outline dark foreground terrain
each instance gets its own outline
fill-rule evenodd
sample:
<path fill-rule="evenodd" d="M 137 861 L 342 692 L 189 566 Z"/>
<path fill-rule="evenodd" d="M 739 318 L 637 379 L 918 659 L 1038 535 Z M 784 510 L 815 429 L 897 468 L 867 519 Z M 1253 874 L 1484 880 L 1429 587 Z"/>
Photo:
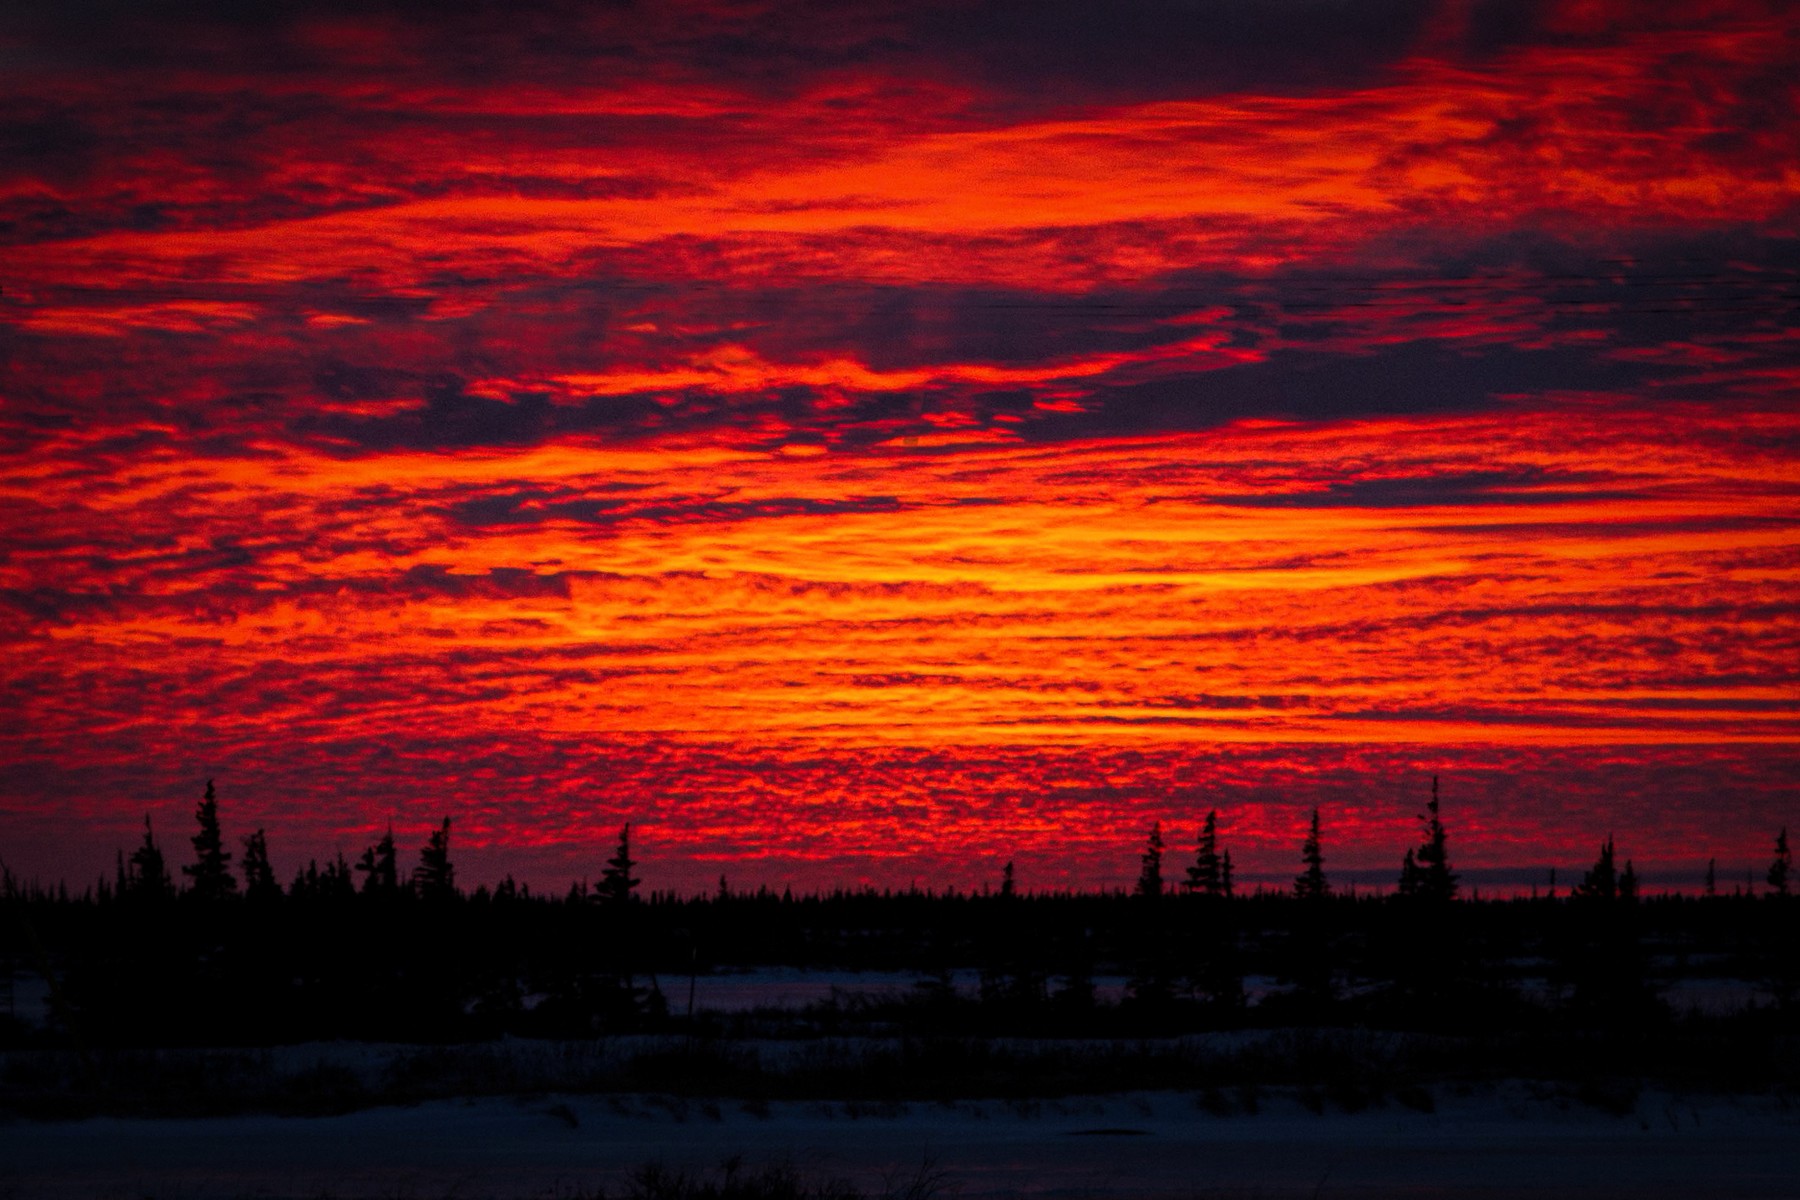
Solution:
<path fill-rule="evenodd" d="M 16 1121 L 0 1125 L 0 1194 L 21 1198 L 272 1198 L 703 1197 L 769 1200 L 792 1196 L 1161 1198 L 1412 1197 L 1791 1197 L 1800 1193 L 1800 1111 L 1775 1097 L 1688 1096 L 1646 1088 L 1610 1110 L 1582 1102 L 1566 1089 L 1517 1082 L 1430 1091 L 1430 1112 L 1392 1102 L 1348 1110 L 1297 1089 L 1265 1089 L 1251 1103 L 1200 1092 L 1139 1092 L 1038 1101 L 854 1102 L 694 1100 L 653 1093 L 594 1096 L 536 1094 L 373 1108 L 334 1117 L 99 1118 L 51 1124 Z"/>
<path fill-rule="evenodd" d="M 1800 1020 L 1795 949 L 1800 910 L 1786 897 L 1553 897 L 1495 901 L 1263 896 L 728 894 L 703 899 L 535 897 L 520 890 L 358 892 L 345 877 L 269 897 L 10 893 L 3 942 L 11 1011 L 0 1017 L 0 1197 L 640 1197 L 644 1200 L 879 1196 L 1800 1196 Z"/>

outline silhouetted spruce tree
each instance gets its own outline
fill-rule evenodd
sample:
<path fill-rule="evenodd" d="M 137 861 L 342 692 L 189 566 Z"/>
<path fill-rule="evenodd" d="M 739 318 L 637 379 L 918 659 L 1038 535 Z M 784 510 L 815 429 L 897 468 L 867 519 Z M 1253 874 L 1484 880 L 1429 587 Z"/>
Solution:
<path fill-rule="evenodd" d="M 155 841 L 150 816 L 146 813 L 144 840 L 138 849 L 133 852 L 129 859 L 121 893 L 138 900 L 159 901 L 173 897 L 175 890 L 163 856 Z"/>
<path fill-rule="evenodd" d="M 351 866 L 341 851 L 336 853 L 320 876 L 323 895 L 335 901 L 344 902 L 356 897 L 357 891 Z"/>
<path fill-rule="evenodd" d="M 339 852 L 321 868 L 316 859 L 309 860 L 308 865 L 297 873 L 288 893 L 290 899 L 296 901 L 319 901 L 342 902 L 355 898 L 357 892 L 351 866 Z"/>
<path fill-rule="evenodd" d="M 630 823 L 622 825 L 614 855 L 607 860 L 600 879 L 586 899 L 610 914 L 609 922 L 612 939 L 609 955 L 617 981 L 610 993 L 598 997 L 601 1025 L 625 1029 L 644 1018 L 658 1019 L 665 1004 L 653 970 L 648 990 L 636 984 L 644 931 L 639 927 L 642 923 L 633 912 L 636 890 L 641 881 L 631 873 L 638 864 L 630 854 Z"/>
<path fill-rule="evenodd" d="M 640 881 L 630 873 L 639 864 L 630 857 L 630 824 L 626 823 L 621 829 L 615 855 L 607 861 L 600 881 L 593 894 L 595 901 L 608 907 L 621 908 L 630 905 Z"/>
<path fill-rule="evenodd" d="M 1004 866 L 999 894 L 1002 899 L 1012 900 L 1016 895 L 1016 890 L 1014 870 L 1014 863 L 1009 860 Z"/>
<path fill-rule="evenodd" d="M 1458 892 L 1457 879 L 1448 862 L 1447 838 L 1440 816 L 1439 781 L 1435 775 L 1425 813 L 1418 815 L 1423 827 L 1420 846 L 1406 850 L 1396 893 L 1407 917 L 1389 930 L 1381 951 L 1389 964 L 1385 970 L 1393 985 L 1385 998 L 1409 1008 L 1406 1019 L 1433 1023 L 1457 1019 L 1479 1001 L 1478 992 L 1494 992 L 1492 974 L 1480 971 L 1471 960 L 1462 922 L 1452 904 Z"/>
<path fill-rule="evenodd" d="M 309 861 L 307 866 L 299 869 L 288 889 L 289 898 L 296 901 L 310 900 L 317 894 L 319 874 L 316 858 Z"/>
<path fill-rule="evenodd" d="M 1235 921 L 1228 907 L 1208 904 L 1205 919 L 1190 927 L 1187 978 L 1191 994 L 1210 1009 L 1215 1019 L 1231 1020 L 1246 1005 Z M 1232 895 L 1232 870 L 1229 852 L 1219 852 L 1216 810 L 1211 810 L 1204 819 L 1197 845 L 1195 862 L 1187 869 L 1186 886 L 1190 893 L 1219 902 Z"/>
<path fill-rule="evenodd" d="M 1210 810 L 1203 823 L 1197 846 L 1195 862 L 1187 868 L 1185 885 L 1188 892 L 1210 897 L 1219 897 L 1225 895 L 1224 865 L 1218 852 L 1216 810 Z"/>
<path fill-rule="evenodd" d="M 1454 899 L 1458 890 L 1457 877 L 1450 867 L 1447 852 L 1447 838 L 1440 816 L 1438 777 L 1434 775 L 1432 783 L 1432 795 L 1420 820 L 1424 823 L 1423 842 L 1416 852 L 1409 848 L 1404 859 L 1398 889 L 1400 895 L 1429 902 L 1442 903 Z"/>
<path fill-rule="evenodd" d="M 1610 835 L 1601 847 L 1595 864 L 1585 875 L 1582 883 L 1573 890 L 1572 896 L 1584 900 L 1610 902 L 1619 898 L 1619 884 L 1615 861 L 1614 840 Z"/>
<path fill-rule="evenodd" d="M 1417 865 L 1414 848 L 1408 847 L 1404 855 L 1397 890 L 1399 896 L 1410 899 L 1418 897 L 1420 889 L 1420 877 L 1422 873 Z"/>
<path fill-rule="evenodd" d="M 395 844 L 391 822 L 384 836 L 374 845 L 367 848 L 354 869 L 364 875 L 361 887 L 362 894 L 384 897 L 397 895 L 399 890 Z"/>
<path fill-rule="evenodd" d="M 1305 900 L 1323 900 L 1330 895 L 1330 885 L 1323 868 L 1319 809 L 1312 810 L 1309 831 L 1302 848 L 1303 871 L 1295 878 L 1294 893 L 1297 898 Z"/>
<path fill-rule="evenodd" d="M 1159 822 L 1155 822 L 1149 832 L 1140 861 L 1140 871 L 1133 890 L 1134 900 L 1146 905 L 1129 929 L 1128 953 L 1134 965 L 1126 990 L 1125 1000 L 1140 1011 L 1140 1016 L 1164 1013 L 1173 997 L 1172 946 L 1167 927 L 1169 914 L 1163 913 L 1160 901 L 1163 894 L 1162 858 L 1165 846 Z"/>
<path fill-rule="evenodd" d="M 1320 813 L 1316 807 L 1311 814 L 1308 833 L 1302 847 L 1303 869 L 1293 884 L 1293 895 L 1303 903 L 1291 919 L 1291 931 L 1276 973 L 1296 985 L 1284 1003 L 1295 1005 L 1302 1020 L 1322 1020 L 1323 1010 L 1336 999 L 1333 965 L 1332 907 L 1326 903 L 1332 893 L 1323 866 Z"/>
<path fill-rule="evenodd" d="M 1567 976 L 1575 983 L 1571 1003 L 1576 1014 L 1598 1023 L 1638 1022 L 1650 1018 L 1656 1011 L 1656 998 L 1648 977 L 1648 962 L 1637 935 L 1636 872 L 1628 861 L 1623 872 L 1618 870 L 1614 840 L 1610 835 L 1601 847 L 1595 863 L 1572 893 L 1571 931 L 1577 938 L 1567 949 L 1573 957 L 1566 965 Z"/>
<path fill-rule="evenodd" d="M 243 839 L 243 853 L 240 860 L 240 867 L 244 876 L 246 897 L 253 902 L 261 903 L 280 898 L 282 892 L 268 858 L 265 833 L 261 828 Z"/>
<path fill-rule="evenodd" d="M 432 902 L 444 901 L 455 897 L 454 869 L 449 857 L 451 819 L 446 816 L 439 827 L 431 833 L 425 846 L 421 849 L 419 862 L 414 870 L 412 880 L 414 888 L 421 899 Z"/>
<path fill-rule="evenodd" d="M 1164 843 L 1160 830 L 1160 822 L 1155 822 L 1149 834 L 1145 850 L 1140 858 L 1140 872 L 1135 889 L 1135 895 L 1150 900 L 1160 899 L 1163 889 L 1161 867 Z"/>
<path fill-rule="evenodd" d="M 1785 920 L 1764 921 L 1761 981 L 1774 997 L 1777 1005 L 1782 1011 L 1793 1011 L 1800 1000 L 1800 922 Z M 1773 860 L 1767 874 L 1768 898 L 1784 910 L 1790 906 L 1792 857 L 1786 831 L 1784 826 L 1776 837 Z"/>
<path fill-rule="evenodd" d="M 181 869 L 192 881 L 190 895 L 198 901 L 211 902 L 235 894 L 237 885 L 227 866 L 231 856 L 224 851 L 213 781 L 208 779 L 204 795 L 194 813 L 200 829 L 191 839 L 197 861 Z"/>
<path fill-rule="evenodd" d="M 1716 897 L 1717 893 L 1716 866 L 1716 858 L 1709 858 L 1707 869 L 1703 881 L 1703 895 L 1709 898 Z"/>

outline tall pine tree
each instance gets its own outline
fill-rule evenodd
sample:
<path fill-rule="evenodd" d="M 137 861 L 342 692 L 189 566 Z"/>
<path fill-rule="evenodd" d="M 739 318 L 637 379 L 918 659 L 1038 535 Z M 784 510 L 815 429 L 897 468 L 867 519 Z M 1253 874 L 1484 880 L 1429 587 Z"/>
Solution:
<path fill-rule="evenodd" d="M 1610 835 L 1602 845 L 1595 864 L 1585 875 L 1582 883 L 1573 889 L 1572 896 L 1583 900 L 1611 902 L 1620 897 L 1619 879 L 1616 867 L 1614 840 Z"/>
<path fill-rule="evenodd" d="M 1224 863 L 1218 851 L 1216 810 L 1210 810 L 1203 823 L 1197 846 L 1195 862 L 1187 868 L 1186 887 L 1189 892 L 1211 897 L 1220 897 L 1226 894 Z"/>
<path fill-rule="evenodd" d="M 244 838 L 240 867 L 244 877 L 246 898 L 254 902 L 264 902 L 281 897 L 282 891 L 268 858 L 265 831 L 261 828 Z"/>
<path fill-rule="evenodd" d="M 146 814 L 144 821 L 145 830 L 143 843 L 130 855 L 121 884 L 120 894 L 144 901 L 160 901 L 171 898 L 175 893 L 174 883 L 168 872 L 164 857 L 155 840 L 150 816 Z"/>
<path fill-rule="evenodd" d="M 615 854 L 606 864 L 594 895 L 595 901 L 609 907 L 622 908 L 630 904 L 640 880 L 631 874 L 638 864 L 630 855 L 630 824 L 626 823 L 621 829 Z"/>
<path fill-rule="evenodd" d="M 1789 879 L 1792 863 L 1792 856 L 1789 846 L 1786 826 L 1777 835 L 1773 860 L 1767 874 L 1767 882 L 1771 895 L 1786 897 L 1791 893 Z"/>
<path fill-rule="evenodd" d="M 340 850 L 327 865 L 321 876 L 322 896 L 338 903 L 344 903 L 353 900 L 357 893 L 351 866 Z"/>
<path fill-rule="evenodd" d="M 1295 878 L 1294 893 L 1297 898 L 1305 900 L 1323 900 L 1329 896 L 1331 889 L 1323 867 L 1319 810 L 1315 808 L 1312 812 L 1309 831 L 1302 848 L 1303 871 Z"/>
<path fill-rule="evenodd" d="M 192 880 L 190 894 L 196 901 L 211 902 L 235 894 L 237 885 L 227 866 L 231 856 L 225 852 L 218 814 L 213 780 L 209 779 L 195 815 L 200 830 L 191 838 L 197 860 L 192 865 L 183 867 L 182 872 Z"/>
<path fill-rule="evenodd" d="M 1140 871 L 1135 890 L 1137 896 L 1151 900 L 1159 899 L 1164 891 L 1161 868 L 1164 844 L 1160 829 L 1160 822 L 1155 822 L 1149 834 L 1144 852 L 1140 857 Z"/>
<path fill-rule="evenodd" d="M 380 897 L 391 897 L 398 894 L 399 888 L 395 843 L 391 822 L 384 836 L 374 845 L 367 848 L 355 867 L 356 871 L 363 873 L 362 894 Z"/>
<path fill-rule="evenodd" d="M 1400 895 L 1430 902 L 1448 902 L 1456 897 L 1459 882 L 1448 861 L 1447 838 L 1440 816 L 1438 777 L 1434 775 L 1432 782 L 1432 795 L 1420 819 L 1424 824 L 1422 845 L 1415 851 L 1409 848 L 1404 859 L 1398 889 Z"/>
<path fill-rule="evenodd" d="M 1401 872 L 1398 880 L 1397 894 L 1404 898 L 1412 899 L 1418 896 L 1421 884 L 1421 872 L 1416 860 L 1415 850 L 1409 846 L 1404 855 Z"/>
<path fill-rule="evenodd" d="M 446 816 L 439 827 L 430 834 L 427 843 L 420 851 L 420 860 L 413 873 L 413 885 L 421 899 L 432 902 L 453 899 L 456 895 L 454 883 L 454 869 L 449 857 L 451 819 Z"/>
<path fill-rule="evenodd" d="M 1638 875 L 1629 859 L 1620 871 L 1613 837 L 1609 835 L 1580 885 L 1571 890 L 1570 928 L 1575 936 L 1567 948 L 1567 978 L 1575 985 L 1569 1002 L 1572 1011 L 1583 1019 L 1613 1025 L 1647 1018 L 1655 1009 L 1655 992 L 1648 975 L 1649 961 L 1638 936 L 1637 922 Z"/>

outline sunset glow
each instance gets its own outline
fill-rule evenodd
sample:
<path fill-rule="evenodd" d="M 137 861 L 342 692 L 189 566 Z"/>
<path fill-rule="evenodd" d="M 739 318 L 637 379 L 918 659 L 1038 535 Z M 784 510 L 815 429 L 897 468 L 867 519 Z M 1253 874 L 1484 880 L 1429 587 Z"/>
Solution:
<path fill-rule="evenodd" d="M 1323 808 L 1333 866 L 1391 874 L 1437 773 L 1459 865 L 1500 883 L 1583 860 L 1608 833 L 1674 886 L 1714 857 L 1741 872 L 1783 822 L 1800 828 L 1800 116 L 1800 22 L 1781 4 L 1548 4 L 1500 21 L 1483 5 L 1310 6 L 1260 28 L 1146 7 L 1111 34 L 1087 29 L 1084 6 L 996 8 L 991 25 L 931 7 L 731 5 L 475 16 L 302 7 L 269 22 L 115 12 L 107 38 L 45 10 L 0 19 L 8 118 L 0 126 L 0 682 L 13 718 L 0 726 L 0 859 L 24 872 L 91 880 L 152 813 L 174 839 L 212 776 L 233 837 L 265 825 L 279 866 L 362 846 L 390 821 L 407 844 L 448 813 L 471 880 L 513 871 L 551 888 L 594 872 L 620 822 L 637 823 L 650 886 L 991 883 L 1011 858 L 1030 887 L 1121 883 L 1153 819 L 1183 848 L 1210 807 L 1250 875 L 1291 873 L 1306 811 Z"/>

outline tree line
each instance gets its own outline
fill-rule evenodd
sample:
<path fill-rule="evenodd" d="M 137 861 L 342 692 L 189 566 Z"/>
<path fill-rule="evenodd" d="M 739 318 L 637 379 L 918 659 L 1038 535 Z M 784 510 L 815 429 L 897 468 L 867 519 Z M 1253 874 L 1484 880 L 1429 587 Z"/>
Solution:
<path fill-rule="evenodd" d="M 298 898 L 364 895 L 380 899 L 404 896 L 437 903 L 459 895 L 450 854 L 451 818 L 446 816 L 430 832 L 409 874 L 402 880 L 392 826 L 351 865 L 341 853 L 321 866 L 315 858 L 298 872 L 285 893 Z M 100 898 L 169 899 L 182 893 L 201 903 L 238 896 L 241 882 L 229 869 L 233 856 L 225 848 L 214 783 L 209 779 L 195 813 L 194 860 L 179 870 L 190 882 L 185 890 L 176 886 L 147 814 L 142 842 L 128 857 L 120 850 L 113 880 L 98 882 Z M 1159 899 L 1169 890 L 1210 899 L 1231 899 L 1238 891 L 1231 850 L 1221 845 L 1216 808 L 1202 820 L 1193 859 L 1172 890 L 1164 879 L 1166 846 L 1160 821 L 1154 823 L 1147 837 L 1133 894 L 1147 900 Z M 1421 844 L 1406 849 L 1393 895 L 1398 899 L 1439 904 L 1457 899 L 1462 888 L 1449 856 L 1448 835 L 1442 819 L 1438 777 L 1434 776 L 1421 821 Z M 1630 858 L 1620 867 L 1610 834 L 1572 895 L 1583 899 L 1636 900 L 1641 886 Z M 269 861 L 266 830 L 259 828 L 243 838 L 239 865 L 244 899 L 267 902 L 285 894 Z M 1320 901 L 1333 894 L 1325 867 L 1320 809 L 1314 807 L 1300 851 L 1301 869 L 1292 883 L 1293 898 Z M 621 828 L 614 856 L 606 862 L 593 896 L 599 903 L 628 904 L 638 889 L 628 823 Z M 1789 896 L 1792 859 L 1786 826 L 1775 835 L 1773 855 L 1765 876 L 1768 895 Z M 1709 859 L 1700 887 L 1705 896 L 1718 895 L 1716 859 Z M 1013 861 L 1002 867 L 1001 895 L 1017 894 Z M 529 889 L 508 876 L 494 890 L 511 895 Z"/>
<path fill-rule="evenodd" d="M 1447 831 L 1442 819 L 1438 777 L 1433 777 L 1430 798 L 1419 818 L 1423 826 L 1420 845 L 1406 849 L 1393 895 L 1396 899 L 1438 904 L 1459 898 L 1460 881 L 1450 862 Z M 1212 898 L 1230 898 L 1236 894 L 1230 850 L 1220 848 L 1216 809 L 1203 818 L 1193 861 L 1178 886 L 1183 893 Z M 1619 868 L 1613 837 L 1609 836 L 1601 845 L 1595 862 L 1571 893 L 1576 898 L 1631 901 L 1639 896 L 1639 879 L 1630 858 Z M 1298 900 L 1324 900 L 1334 893 L 1325 869 L 1320 809 L 1313 808 L 1300 851 L 1301 869 L 1294 879 L 1290 893 Z M 1166 845 L 1160 821 L 1148 833 L 1133 894 L 1144 899 L 1159 899 L 1166 891 L 1163 868 Z M 1789 896 L 1792 859 L 1786 826 L 1775 835 L 1773 856 L 1765 876 L 1769 896 Z M 1710 859 L 1701 883 L 1702 895 L 1718 896 L 1717 859 Z"/>
<path fill-rule="evenodd" d="M 382 838 L 367 848 L 353 868 L 340 853 L 321 868 L 316 858 L 298 872 L 286 894 L 296 896 L 346 896 L 360 893 L 377 897 L 396 897 L 404 891 L 425 901 L 439 901 L 456 895 L 455 872 L 449 854 L 451 821 L 448 816 L 431 832 L 404 886 L 401 880 L 392 824 Z M 184 894 L 201 903 L 221 901 L 239 894 L 239 879 L 229 870 L 233 856 L 225 847 L 214 782 L 209 779 L 195 813 L 197 828 L 191 839 L 195 860 L 179 869 L 190 882 Z M 145 815 L 143 840 L 128 857 L 120 850 L 113 881 L 100 880 L 100 898 L 112 896 L 155 902 L 172 898 L 181 892 L 157 841 L 150 816 Z M 243 897 L 253 903 L 279 899 L 284 893 L 269 860 L 266 831 L 260 828 L 243 838 L 240 865 Z"/>
<path fill-rule="evenodd" d="M 1635 871 L 1607 839 L 1587 875 L 1566 894 L 1483 900 L 1462 895 L 1435 786 L 1392 891 L 1375 894 L 1331 886 L 1320 813 L 1310 814 L 1292 887 L 1244 889 L 1214 810 L 1203 817 L 1191 861 L 1170 871 L 1161 823 L 1148 831 L 1135 888 L 1106 893 L 1023 892 L 1009 863 L 993 892 L 843 889 L 805 895 L 719 886 L 711 895 L 644 894 L 628 824 L 593 885 L 540 894 L 510 879 L 465 891 L 453 864 L 451 820 L 436 823 L 407 863 L 390 828 L 358 857 L 309 862 L 284 889 L 273 875 L 262 829 L 228 850 L 211 784 L 196 808 L 192 861 L 171 870 L 151 828 L 110 879 L 76 897 L 3 877 L 0 968 L 26 967 L 58 982 L 55 1007 L 66 1030 L 98 1043 L 135 1044 L 357 1037 L 405 1040 L 499 1036 L 583 1036 L 721 1021 L 686 1011 L 680 980 L 763 965 L 912 972 L 924 982 L 898 999 L 850 1002 L 803 1017 L 808 1029 L 913 1028 L 1079 1035 L 1316 1022 L 1527 1028 L 1546 1021 L 1625 1028 L 1670 1016 L 1660 996 L 1686 979 L 1747 986 L 1792 1022 L 1800 1010 L 1800 904 L 1790 903 L 1787 833 L 1778 834 L 1766 894 L 1640 895 Z"/>

